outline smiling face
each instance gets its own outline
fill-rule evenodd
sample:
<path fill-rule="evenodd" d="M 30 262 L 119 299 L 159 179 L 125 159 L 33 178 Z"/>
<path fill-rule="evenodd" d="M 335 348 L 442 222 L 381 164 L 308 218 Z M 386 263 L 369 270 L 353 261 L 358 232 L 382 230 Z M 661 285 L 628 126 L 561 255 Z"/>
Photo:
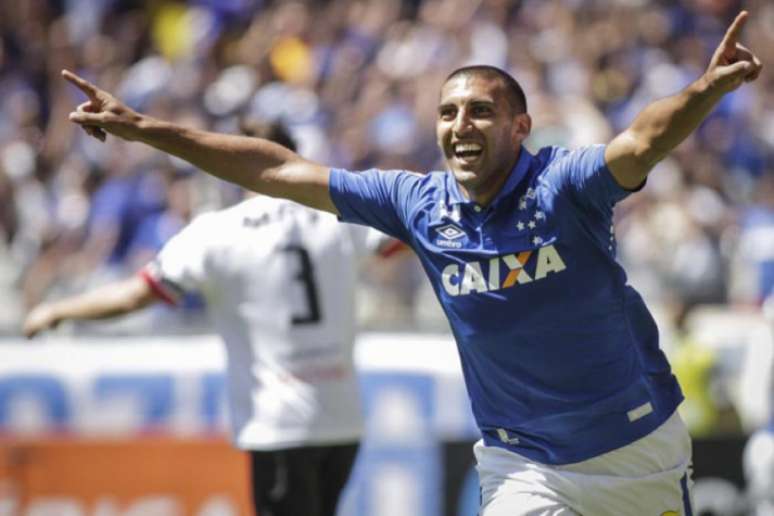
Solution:
<path fill-rule="evenodd" d="M 497 193 L 518 159 L 521 143 L 529 134 L 531 122 L 528 114 L 519 112 L 509 101 L 503 81 L 497 77 L 480 74 L 461 74 L 451 78 L 442 87 L 436 127 L 438 142 L 448 167 L 469 198 L 481 204 L 487 204 Z"/>

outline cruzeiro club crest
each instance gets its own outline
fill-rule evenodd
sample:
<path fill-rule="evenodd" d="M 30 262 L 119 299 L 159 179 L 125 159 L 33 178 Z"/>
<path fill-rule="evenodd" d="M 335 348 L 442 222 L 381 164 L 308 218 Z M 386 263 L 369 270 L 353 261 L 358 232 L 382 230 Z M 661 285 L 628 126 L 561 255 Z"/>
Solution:
<path fill-rule="evenodd" d="M 459 240 L 465 236 L 465 232 L 455 225 L 453 224 L 447 224 L 441 227 L 435 229 L 441 237 L 436 240 L 436 245 L 444 247 L 455 248 L 461 248 L 462 244 Z"/>

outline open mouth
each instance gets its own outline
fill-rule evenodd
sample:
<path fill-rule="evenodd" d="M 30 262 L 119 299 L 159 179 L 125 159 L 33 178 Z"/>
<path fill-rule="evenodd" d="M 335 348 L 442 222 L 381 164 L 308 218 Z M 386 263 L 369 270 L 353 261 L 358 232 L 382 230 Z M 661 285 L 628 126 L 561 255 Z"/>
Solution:
<path fill-rule="evenodd" d="M 471 163 L 477 160 L 483 154 L 483 147 L 477 143 L 457 143 L 453 145 L 453 155 L 459 160 L 467 163 Z"/>

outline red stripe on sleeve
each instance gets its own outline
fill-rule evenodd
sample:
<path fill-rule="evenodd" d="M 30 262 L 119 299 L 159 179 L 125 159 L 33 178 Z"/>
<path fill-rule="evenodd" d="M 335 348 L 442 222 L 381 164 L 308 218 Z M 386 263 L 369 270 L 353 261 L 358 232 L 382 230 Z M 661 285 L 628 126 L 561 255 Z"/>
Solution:
<path fill-rule="evenodd" d="M 177 298 L 173 295 L 150 273 L 145 269 L 141 269 L 138 274 L 148 285 L 151 289 L 154 295 L 166 303 L 173 306 L 177 305 Z"/>
<path fill-rule="evenodd" d="M 390 239 L 379 249 L 378 254 L 381 258 L 388 258 L 400 253 L 411 250 L 409 249 L 411 248 L 404 243 L 396 239 Z"/>

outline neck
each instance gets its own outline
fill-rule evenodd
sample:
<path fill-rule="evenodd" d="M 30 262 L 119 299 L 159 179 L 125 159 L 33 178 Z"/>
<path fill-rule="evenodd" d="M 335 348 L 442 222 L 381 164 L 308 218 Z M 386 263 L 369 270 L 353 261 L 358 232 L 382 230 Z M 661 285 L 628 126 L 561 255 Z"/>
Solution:
<path fill-rule="evenodd" d="M 489 205 L 503 187 L 518 162 L 522 150 L 520 146 L 513 159 L 506 168 L 500 170 L 491 175 L 487 180 L 480 184 L 473 187 L 470 187 L 458 182 L 460 189 L 465 197 L 479 205 L 485 207 Z"/>

